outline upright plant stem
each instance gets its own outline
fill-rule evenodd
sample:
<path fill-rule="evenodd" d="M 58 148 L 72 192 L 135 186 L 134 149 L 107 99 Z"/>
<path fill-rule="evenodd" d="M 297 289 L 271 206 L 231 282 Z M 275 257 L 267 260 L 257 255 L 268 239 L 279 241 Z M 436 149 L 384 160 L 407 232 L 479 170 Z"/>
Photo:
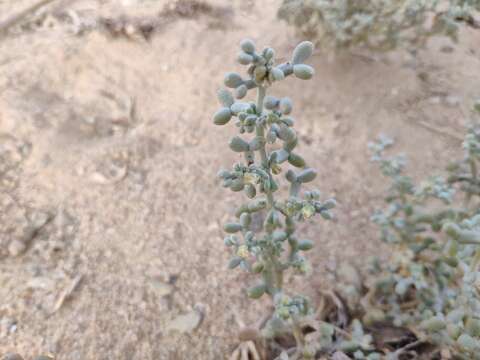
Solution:
<path fill-rule="evenodd" d="M 264 279 L 271 296 L 281 291 L 283 282 L 282 270 L 280 269 L 278 261 L 275 259 L 273 254 L 265 254 L 266 268 L 264 272 Z M 263 125 L 256 125 L 256 136 L 262 137 L 264 145 L 259 150 L 262 166 L 268 174 L 270 178 L 272 177 L 267 157 L 265 135 L 264 129 Z M 266 88 L 260 85 L 257 89 L 257 98 L 256 103 L 257 115 L 261 116 L 263 112 L 263 104 L 266 93 Z M 274 198 L 272 192 L 269 190 L 265 192 L 267 197 L 267 211 L 270 211 L 274 206 Z"/>
<path fill-rule="evenodd" d="M 262 86 L 258 86 L 257 91 L 257 99 L 256 103 L 257 115 L 261 117 L 263 110 L 263 104 L 266 93 L 266 88 Z M 268 160 L 265 145 L 263 145 L 259 151 L 262 165 L 264 169 L 269 175 L 271 178 L 271 173 L 268 164 Z M 267 199 L 267 210 L 269 210 L 273 207 L 274 203 L 273 195 L 271 191 L 266 191 Z M 256 125 L 256 135 L 264 140 L 265 140 L 265 135 L 263 126 Z"/>
<path fill-rule="evenodd" d="M 268 258 L 265 259 L 266 263 L 266 268 L 264 272 L 264 280 L 272 298 L 277 294 L 282 292 L 283 284 L 283 271 L 281 267 L 281 264 L 273 254 L 268 254 Z M 293 319 L 293 330 L 297 345 L 297 352 L 300 354 L 304 346 L 304 338 L 300 325 L 299 327 L 297 319 Z M 256 107 L 258 116 L 261 116 L 263 111 L 263 103 L 266 93 L 266 89 L 260 85 L 257 90 L 257 98 Z M 268 174 L 270 178 L 272 177 L 269 165 L 265 146 L 266 140 L 259 151 L 263 168 Z M 267 211 L 270 211 L 274 206 L 274 198 L 272 192 L 270 191 L 266 191 L 267 199 Z M 290 195 L 297 196 L 301 184 L 296 184 L 291 186 Z M 263 126 L 256 126 L 256 135 L 265 139 L 264 129 Z"/>

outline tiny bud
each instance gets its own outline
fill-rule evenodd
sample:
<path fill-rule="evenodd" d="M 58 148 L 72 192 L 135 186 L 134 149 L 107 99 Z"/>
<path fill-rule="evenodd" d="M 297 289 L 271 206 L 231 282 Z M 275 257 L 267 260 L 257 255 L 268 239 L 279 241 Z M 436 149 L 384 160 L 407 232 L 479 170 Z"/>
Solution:
<path fill-rule="evenodd" d="M 285 79 L 285 75 L 283 71 L 279 68 L 277 67 L 275 67 L 271 69 L 271 73 L 274 80 L 276 81 L 280 81 Z"/>
<path fill-rule="evenodd" d="M 217 91 L 217 96 L 220 102 L 223 106 L 228 108 L 234 103 L 234 99 L 230 91 L 227 90 L 222 88 Z"/>
<path fill-rule="evenodd" d="M 252 63 L 253 61 L 253 56 L 242 51 L 243 52 L 240 52 L 237 58 L 238 62 L 242 65 L 248 65 Z"/>
<path fill-rule="evenodd" d="M 275 109 L 278 105 L 279 104 L 279 100 L 276 98 L 272 96 L 266 96 L 264 100 L 264 105 L 266 109 L 271 110 Z"/>
<path fill-rule="evenodd" d="M 324 208 L 328 210 L 331 209 L 333 209 L 336 205 L 337 204 L 335 199 L 331 198 L 333 199 L 330 199 L 326 200 L 324 204 L 323 205 Z"/>
<path fill-rule="evenodd" d="M 237 223 L 226 223 L 225 225 L 224 223 L 224 228 L 225 232 L 230 233 L 235 233 L 242 230 L 242 225 Z"/>
<path fill-rule="evenodd" d="M 313 43 L 312 43 L 308 41 L 304 41 L 297 45 L 295 49 L 294 50 L 292 58 L 292 62 L 294 65 L 299 64 L 301 64 L 310 57 L 313 53 L 314 47 Z"/>
<path fill-rule="evenodd" d="M 305 183 L 310 182 L 314 180 L 317 174 L 315 170 L 311 168 L 309 168 L 302 171 L 298 174 L 297 179 L 300 183 Z"/>
<path fill-rule="evenodd" d="M 230 120 L 232 116 L 232 114 L 229 108 L 225 107 L 215 113 L 213 119 L 215 124 L 218 125 L 223 125 L 227 124 Z"/>
<path fill-rule="evenodd" d="M 293 66 L 294 75 L 298 78 L 304 80 L 308 80 L 312 78 L 314 74 L 314 70 L 311 66 L 303 64 L 298 64 Z"/>
<path fill-rule="evenodd" d="M 286 178 L 289 182 L 293 183 L 297 181 L 297 177 L 295 173 L 293 172 L 295 171 L 289 170 L 288 170 L 286 174 Z"/>
<path fill-rule="evenodd" d="M 292 153 L 291 152 L 288 158 L 288 162 L 292 165 L 296 167 L 301 168 L 305 167 L 306 164 L 304 159 L 300 156 L 296 154 Z"/>
<path fill-rule="evenodd" d="M 229 186 L 232 191 L 237 192 L 241 191 L 243 190 L 245 185 L 242 179 L 238 178 L 236 179 L 235 179 L 231 182 L 230 186 Z"/>
<path fill-rule="evenodd" d="M 266 48 L 263 53 L 264 58 L 268 61 L 272 60 L 275 57 L 275 53 L 274 49 L 270 48 Z"/>
<path fill-rule="evenodd" d="M 237 99 L 241 99 L 245 97 L 248 91 L 248 89 L 246 85 L 243 84 L 239 86 L 235 89 L 235 96 Z"/>
<path fill-rule="evenodd" d="M 274 163 L 272 163 L 271 166 L 271 170 L 274 175 L 277 175 L 281 173 L 282 169 L 278 164 Z M 278 189 L 278 185 L 277 187 L 272 186 L 272 191 L 276 191 Z"/>
<path fill-rule="evenodd" d="M 236 152 L 244 152 L 249 151 L 249 144 L 241 138 L 237 136 L 235 136 L 230 140 L 229 145 L 232 150 Z"/>
<path fill-rule="evenodd" d="M 333 216 L 327 211 L 323 211 L 319 214 L 326 220 L 332 220 L 333 218 Z"/>
<path fill-rule="evenodd" d="M 255 45 L 253 41 L 249 39 L 245 39 L 241 41 L 240 46 L 243 51 L 248 54 L 253 54 L 255 51 Z"/>
<path fill-rule="evenodd" d="M 240 258 L 246 259 L 249 255 L 249 251 L 247 246 L 245 245 L 241 245 L 237 250 L 237 256 L 242 257 Z"/>
<path fill-rule="evenodd" d="M 294 249 L 297 250 L 298 245 L 298 241 L 296 237 L 297 236 L 290 235 L 292 236 L 289 236 L 288 240 L 289 244 L 293 250 Z"/>
<path fill-rule="evenodd" d="M 230 108 L 231 112 L 235 114 L 248 111 L 251 107 L 249 103 L 243 102 L 235 102 Z"/>
<path fill-rule="evenodd" d="M 234 269 L 240 265 L 240 263 L 244 260 L 241 257 L 237 256 L 235 256 L 229 261 L 228 266 L 229 269 Z"/>
<path fill-rule="evenodd" d="M 224 238 L 224 244 L 229 247 L 233 246 L 237 244 L 237 238 L 234 236 L 228 236 Z"/>
<path fill-rule="evenodd" d="M 281 112 L 286 115 L 290 114 L 292 110 L 293 105 L 291 99 L 287 97 L 286 98 L 282 98 L 280 101 L 279 107 Z"/>
<path fill-rule="evenodd" d="M 224 85 L 230 88 L 236 88 L 244 83 L 241 77 L 238 73 L 230 72 L 231 73 L 227 73 L 224 78 Z"/>
<path fill-rule="evenodd" d="M 285 142 L 292 142 L 296 139 L 296 135 L 295 131 L 291 128 L 283 124 L 279 126 L 278 136 L 281 139 Z"/>
<path fill-rule="evenodd" d="M 316 212 L 316 210 L 314 206 L 310 204 L 306 204 L 301 210 L 302 214 L 305 219 L 311 218 Z"/>
<path fill-rule="evenodd" d="M 223 179 L 227 178 L 230 174 L 230 172 L 226 170 L 223 169 L 221 170 L 217 173 L 217 177 L 218 177 L 222 179 Z"/>
<path fill-rule="evenodd" d="M 313 248 L 314 245 L 312 241 L 310 240 L 303 240 L 298 243 L 298 249 L 302 251 L 307 251 Z"/>
<path fill-rule="evenodd" d="M 257 299 L 261 297 L 266 291 L 266 286 L 263 284 L 261 284 L 250 288 L 247 293 L 250 298 Z"/>
<path fill-rule="evenodd" d="M 293 140 L 286 142 L 284 142 L 283 147 L 286 151 L 290 152 L 295 148 L 298 143 L 298 139 L 295 135 L 295 138 Z"/>

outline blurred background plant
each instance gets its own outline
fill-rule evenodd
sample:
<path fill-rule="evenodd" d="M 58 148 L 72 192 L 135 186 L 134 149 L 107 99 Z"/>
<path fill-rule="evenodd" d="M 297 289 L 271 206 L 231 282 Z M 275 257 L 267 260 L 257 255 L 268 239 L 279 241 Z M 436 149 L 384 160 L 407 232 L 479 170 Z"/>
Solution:
<path fill-rule="evenodd" d="M 369 327 L 381 323 L 409 329 L 419 342 L 436 344 L 438 352 L 463 359 L 477 359 L 480 348 L 480 270 L 480 216 L 478 206 L 477 164 L 479 157 L 480 136 L 479 107 L 476 103 L 474 117 L 463 142 L 464 158 L 451 164 L 447 169 L 446 176 L 435 176 L 418 184 L 410 177 L 404 174 L 406 160 L 403 155 L 387 156 L 384 152 L 393 145 L 393 140 L 383 136 L 368 145 L 373 154 L 372 161 L 378 163 L 382 173 L 392 180 L 385 200 L 388 207 L 372 215 L 372 220 L 380 226 L 382 240 L 392 247 L 390 257 L 386 261 L 374 260 L 367 273 L 363 275 L 364 283 L 360 286 L 350 283 L 345 283 L 338 287 L 339 294 L 344 298 L 353 312 L 362 314 L 363 325 Z"/>
<path fill-rule="evenodd" d="M 480 23 L 477 18 L 480 7 L 480 0 L 450 0 L 446 1 L 430 0 L 319 0 L 284 0 L 278 11 L 278 17 L 292 25 L 304 36 L 314 40 L 324 47 L 342 48 L 363 47 L 377 51 L 388 51 L 397 48 L 417 49 L 423 47 L 430 37 L 439 35 L 449 37 L 456 42 L 460 25 L 464 24 L 476 28 L 480 28 Z"/>

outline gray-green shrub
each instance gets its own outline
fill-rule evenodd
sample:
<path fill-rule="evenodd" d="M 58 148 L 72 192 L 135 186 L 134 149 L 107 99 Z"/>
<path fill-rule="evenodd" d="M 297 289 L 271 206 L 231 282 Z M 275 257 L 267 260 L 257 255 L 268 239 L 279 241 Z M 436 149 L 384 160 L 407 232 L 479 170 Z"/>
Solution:
<path fill-rule="evenodd" d="M 340 291 L 356 300 L 356 304 L 364 314 L 364 324 L 369 325 L 376 321 L 389 321 L 398 326 L 408 326 L 416 329 L 422 340 L 433 342 L 460 359 L 479 359 L 480 341 L 480 218 L 477 166 L 480 156 L 480 124 L 478 120 L 470 126 L 463 142 L 464 158 L 450 165 L 444 176 L 435 176 L 419 184 L 404 174 L 405 160 L 403 156 L 386 156 L 385 152 L 394 142 L 384 137 L 369 145 L 373 153 L 372 160 L 378 163 L 383 174 L 392 180 L 386 199 L 387 208 L 374 214 L 373 220 L 380 226 L 383 240 L 393 246 L 392 256 L 385 264 L 375 263 L 367 277 L 368 292 L 364 294 L 356 293 L 349 287 L 340 287 Z"/>

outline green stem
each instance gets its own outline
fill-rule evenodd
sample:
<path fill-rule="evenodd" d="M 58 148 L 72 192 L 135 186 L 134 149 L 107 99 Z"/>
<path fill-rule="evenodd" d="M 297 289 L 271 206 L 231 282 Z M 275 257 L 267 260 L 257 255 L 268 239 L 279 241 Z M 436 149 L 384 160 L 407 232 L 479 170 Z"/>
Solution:
<path fill-rule="evenodd" d="M 257 99 L 256 103 L 257 115 L 261 116 L 263 111 L 263 104 L 266 93 L 266 88 L 262 86 L 259 86 L 257 90 Z"/>
<path fill-rule="evenodd" d="M 273 297 L 276 293 L 281 291 L 283 283 L 283 274 L 278 262 L 271 253 L 265 256 L 266 267 L 264 274 L 264 280 L 271 295 Z M 262 86 L 258 86 L 257 90 L 256 109 L 258 116 L 262 116 L 263 110 L 263 104 L 266 94 L 266 88 Z M 272 177 L 271 171 L 268 162 L 268 158 L 265 144 L 258 150 L 259 152 L 262 166 L 268 174 L 271 179 Z M 267 211 L 270 211 L 274 206 L 274 199 L 272 191 L 266 191 L 267 201 Z M 266 144 L 265 137 L 265 131 L 263 125 L 256 125 L 256 135 L 264 140 L 263 143 Z"/>
<path fill-rule="evenodd" d="M 256 103 L 257 115 L 262 117 L 263 109 L 263 104 L 266 93 L 266 88 L 260 85 L 257 90 L 257 99 Z M 259 150 L 262 165 L 264 169 L 268 173 L 269 177 L 272 177 L 268 163 L 268 159 L 266 149 L 264 144 Z M 266 192 L 267 198 L 267 210 L 270 210 L 274 205 L 274 200 L 273 195 L 270 190 Z M 265 140 L 265 134 L 263 126 L 258 126 L 257 124 L 256 129 L 256 135 L 264 140 Z M 263 142 L 266 143 L 266 141 Z"/>

